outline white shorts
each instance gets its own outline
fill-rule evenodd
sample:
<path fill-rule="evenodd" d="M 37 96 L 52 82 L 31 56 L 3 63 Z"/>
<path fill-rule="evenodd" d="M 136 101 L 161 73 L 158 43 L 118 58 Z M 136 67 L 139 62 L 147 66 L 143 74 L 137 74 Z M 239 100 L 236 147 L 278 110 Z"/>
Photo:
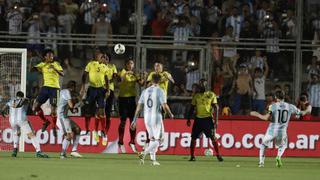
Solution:
<path fill-rule="evenodd" d="M 280 129 L 275 129 L 268 128 L 266 133 L 264 137 L 262 142 L 265 146 L 269 146 L 272 141 L 275 140 L 275 145 L 277 146 L 281 146 L 286 145 L 287 141 L 287 135 L 286 130 Z"/>
<path fill-rule="evenodd" d="M 164 137 L 164 127 L 162 122 L 160 123 L 159 123 L 151 125 L 146 123 L 146 128 L 149 135 L 150 140 L 152 137 L 157 140 L 162 140 Z"/>
<path fill-rule="evenodd" d="M 33 129 L 29 121 L 21 121 L 23 122 L 16 123 L 12 125 L 11 126 L 15 134 L 16 133 L 20 133 L 22 130 L 22 133 L 28 134 L 33 132 Z"/>
<path fill-rule="evenodd" d="M 72 128 L 71 124 L 72 124 L 70 119 L 66 117 L 60 116 L 58 116 L 57 121 L 57 126 L 60 130 L 62 133 L 63 134 L 71 133 L 72 132 Z"/>

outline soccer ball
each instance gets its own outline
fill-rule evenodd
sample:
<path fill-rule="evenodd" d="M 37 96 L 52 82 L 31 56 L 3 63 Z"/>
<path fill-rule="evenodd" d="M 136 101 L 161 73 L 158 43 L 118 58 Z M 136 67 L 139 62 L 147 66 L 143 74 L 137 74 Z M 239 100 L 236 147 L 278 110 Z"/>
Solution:
<path fill-rule="evenodd" d="M 211 148 L 207 148 L 206 150 L 205 148 L 204 155 L 207 156 L 213 156 L 213 150 Z"/>
<path fill-rule="evenodd" d="M 125 46 L 123 44 L 119 43 L 114 46 L 114 51 L 115 53 L 121 55 L 119 54 L 124 54 L 125 52 Z"/>

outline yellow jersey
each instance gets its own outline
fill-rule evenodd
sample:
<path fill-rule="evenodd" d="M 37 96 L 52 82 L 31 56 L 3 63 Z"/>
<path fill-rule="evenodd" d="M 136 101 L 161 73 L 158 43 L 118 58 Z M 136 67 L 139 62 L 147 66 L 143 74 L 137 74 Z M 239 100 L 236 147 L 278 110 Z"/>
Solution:
<path fill-rule="evenodd" d="M 63 70 L 61 66 L 58 62 L 55 61 L 50 63 L 42 62 L 40 63 L 35 66 L 41 73 L 42 71 L 44 81 L 44 85 L 43 86 L 55 88 L 60 88 L 59 80 L 60 76 L 58 72 L 55 71 L 61 71 Z M 57 70 L 54 70 L 55 69 Z"/>
<path fill-rule="evenodd" d="M 119 88 L 120 92 L 119 93 L 119 97 L 132 97 L 136 96 L 136 83 L 139 78 L 139 77 L 132 73 L 127 73 L 128 71 L 124 69 L 119 73 L 119 75 L 122 80 L 119 84 Z"/>
<path fill-rule="evenodd" d="M 217 99 L 216 95 L 212 92 L 211 91 L 207 91 L 203 93 L 198 93 L 194 95 L 194 96 L 192 99 L 192 105 L 196 106 L 196 117 L 201 118 L 213 117 L 212 116 L 212 112 L 213 114 L 212 108 L 212 104 L 216 104 L 217 103 Z"/>
<path fill-rule="evenodd" d="M 106 72 L 109 82 L 109 89 L 113 91 L 114 91 L 114 83 L 112 79 L 113 79 L 113 74 L 116 74 L 117 72 L 116 66 L 113 64 L 109 64 L 105 65 L 106 67 Z"/>
<path fill-rule="evenodd" d="M 170 73 L 166 71 L 164 71 L 158 74 L 161 76 L 160 84 L 159 82 L 159 87 L 164 90 L 166 97 L 167 95 L 168 88 L 169 82 L 169 78 L 171 78 L 172 77 Z M 154 72 L 151 72 L 148 76 L 147 81 L 150 82 L 152 81 L 152 76 L 157 73 L 153 71 Z"/>
<path fill-rule="evenodd" d="M 96 61 L 92 60 L 94 61 L 89 62 L 85 68 L 85 73 L 86 71 L 89 75 L 89 86 L 97 88 L 104 87 L 105 87 L 106 82 L 105 81 L 106 71 L 107 69 L 105 64 L 102 64 L 97 61 Z"/>

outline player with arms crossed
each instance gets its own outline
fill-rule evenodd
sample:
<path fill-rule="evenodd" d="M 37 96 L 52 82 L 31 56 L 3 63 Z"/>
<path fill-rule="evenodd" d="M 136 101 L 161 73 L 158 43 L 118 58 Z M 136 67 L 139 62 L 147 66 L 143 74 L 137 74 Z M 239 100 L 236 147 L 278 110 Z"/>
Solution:
<path fill-rule="evenodd" d="M 57 125 L 60 130 L 64 136 L 64 138 L 62 144 L 62 151 L 60 155 L 61 160 L 62 159 L 66 158 L 66 152 L 69 145 L 71 141 L 72 138 L 73 140 L 73 145 L 72 149 L 71 156 L 76 157 L 83 157 L 77 151 L 77 147 L 79 143 L 81 129 L 80 128 L 74 121 L 69 118 L 67 114 L 69 109 L 73 111 L 75 103 L 75 99 L 72 98 L 72 94 L 75 94 L 76 85 L 76 81 L 69 81 L 67 85 L 67 89 L 65 89 L 61 90 L 58 104 L 57 115 L 58 113 L 58 118 Z"/>
<path fill-rule="evenodd" d="M 37 112 L 38 116 L 44 121 L 41 131 L 44 132 L 50 123 L 45 117 L 43 112 L 41 108 L 41 105 L 45 103 L 48 99 L 50 99 L 51 109 L 51 114 L 53 122 L 53 132 L 54 136 L 57 136 L 56 129 L 56 125 L 57 117 L 56 113 L 57 99 L 57 95 L 58 97 L 60 87 L 59 82 L 59 77 L 64 75 L 63 74 L 63 70 L 59 63 L 56 61 L 54 61 L 54 54 L 52 50 L 50 49 L 46 49 L 43 53 L 44 61 L 33 67 L 33 69 L 43 74 L 44 84 L 40 91 L 40 92 L 34 104 L 33 109 L 34 112 Z"/>
<path fill-rule="evenodd" d="M 189 116 L 187 118 L 187 126 L 190 126 L 191 124 L 190 118 L 193 116 L 193 112 L 196 112 L 195 116 L 195 120 L 192 129 L 191 139 L 190 152 L 191 157 L 189 161 L 196 161 L 194 151 L 196 143 L 196 139 L 200 136 L 202 132 L 206 135 L 206 137 L 211 139 L 215 150 L 218 161 L 223 161 L 223 159 L 219 152 L 218 144 L 215 135 L 216 130 L 218 123 L 218 117 L 219 107 L 217 103 L 217 98 L 215 94 L 211 91 L 206 91 L 205 84 L 201 84 L 197 86 L 199 92 L 194 95 L 192 99 L 191 107 Z M 213 117 L 213 113 L 215 113 L 215 120 Z"/>
<path fill-rule="evenodd" d="M 107 74 L 107 68 L 104 62 L 106 57 L 106 53 L 103 50 L 99 49 L 96 52 L 96 58 L 88 63 L 83 74 L 82 79 L 82 85 L 80 93 L 81 97 L 84 95 L 85 87 L 86 82 L 89 76 L 89 85 L 86 96 L 85 103 L 84 101 L 85 107 L 84 106 L 85 111 L 86 121 L 90 121 L 90 116 L 87 114 L 95 114 L 96 119 L 95 126 L 95 131 L 93 131 L 93 135 L 96 141 L 99 142 L 98 129 L 98 123 L 101 122 L 102 128 L 102 133 L 106 134 L 105 132 L 106 122 L 104 109 L 105 105 L 105 97 L 109 95 L 109 86 Z M 107 138 L 105 135 L 103 138 L 102 145 L 107 146 Z M 90 122 L 86 122 L 87 124 Z"/>
<path fill-rule="evenodd" d="M 281 157 L 285 151 L 287 142 L 287 129 L 291 115 L 291 114 L 295 113 L 297 115 L 301 114 L 299 109 L 295 106 L 291 104 L 284 102 L 285 95 L 283 91 L 276 91 L 275 96 L 276 102 L 270 105 L 268 109 L 268 113 L 264 115 L 254 111 L 250 112 L 250 116 L 254 116 L 266 121 L 270 121 L 270 123 L 262 142 L 262 145 L 260 146 L 259 159 L 260 159 L 259 163 L 259 167 L 264 167 L 265 152 L 265 148 L 274 140 L 276 145 L 278 146 L 278 153 L 276 159 L 276 166 L 281 168 L 282 164 Z"/>
<path fill-rule="evenodd" d="M 16 92 L 16 97 L 10 100 L 3 109 L 1 114 L 4 118 L 5 116 L 5 111 L 6 113 L 9 108 L 9 121 L 11 126 L 13 130 L 13 145 L 14 149 L 13 150 L 12 157 L 16 157 L 18 152 L 18 146 L 21 133 L 21 132 L 26 133 L 28 137 L 31 141 L 36 151 L 36 157 L 43 158 L 48 158 L 48 155 L 42 153 L 41 151 L 39 142 L 33 131 L 33 129 L 30 124 L 30 123 L 27 119 L 27 111 L 29 102 L 28 99 L 24 98 L 24 93 L 20 91 Z"/>
<path fill-rule="evenodd" d="M 144 104 L 144 122 L 148 133 L 150 138 L 149 146 L 144 149 L 144 151 L 139 154 L 139 157 L 141 164 L 144 164 L 144 160 L 146 155 L 150 153 L 151 158 L 152 162 L 152 165 L 161 165 L 156 160 L 156 153 L 160 144 L 163 140 L 164 130 L 162 112 L 161 112 L 163 108 L 171 118 L 175 118 L 174 117 L 167 103 L 166 97 L 164 91 L 159 87 L 159 83 L 161 80 L 161 76 L 158 74 L 154 74 L 152 77 L 152 85 L 148 88 L 143 91 L 140 97 L 135 114 L 134 119 L 131 125 L 131 129 L 136 129 L 136 121 L 141 109 Z"/>

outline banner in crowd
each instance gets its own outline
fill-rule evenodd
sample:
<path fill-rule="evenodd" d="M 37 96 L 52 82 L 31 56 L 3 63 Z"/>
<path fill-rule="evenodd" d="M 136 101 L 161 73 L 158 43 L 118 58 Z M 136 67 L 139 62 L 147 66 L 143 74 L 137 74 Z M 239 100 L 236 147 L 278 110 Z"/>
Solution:
<path fill-rule="evenodd" d="M 220 120 L 216 136 L 218 138 L 221 154 L 225 156 L 258 156 L 260 143 L 268 126 L 268 122 L 249 119 L 244 115 L 240 118 L 234 119 L 231 118 Z M 285 156 L 320 157 L 320 143 L 319 141 L 320 131 L 319 132 L 320 122 L 312 121 L 307 122 L 303 121 L 293 121 L 289 123 L 288 134 L 288 142 Z M 164 140 L 159 150 L 159 154 L 174 154 L 185 155 L 189 154 L 189 149 L 191 137 L 191 127 L 186 126 L 186 120 L 168 120 L 164 120 L 165 132 Z M 91 133 L 85 136 L 84 122 L 84 118 L 74 116 L 73 120 L 79 124 L 82 129 L 80 141 L 79 152 L 84 153 L 119 153 L 118 142 L 118 127 L 120 123 L 119 119 L 115 118 L 111 120 L 111 127 L 108 134 L 108 146 L 106 147 L 95 141 Z M 60 131 L 55 139 L 52 130 L 41 132 L 42 121 L 38 117 L 32 116 L 28 116 L 31 123 L 36 131 L 36 134 L 39 139 L 44 152 L 60 152 L 63 135 Z M 136 143 L 137 148 L 140 152 L 145 143 L 146 135 L 143 119 L 139 119 L 137 124 Z M 212 148 L 212 142 L 203 135 L 197 142 L 196 155 L 204 155 L 205 148 Z M 12 130 L 8 127 L 1 129 L 0 136 L 0 144 L 12 144 Z M 129 121 L 127 121 L 124 139 L 125 146 L 127 153 L 133 153 L 128 144 L 130 138 L 129 131 Z M 271 144 L 269 149 L 265 152 L 267 156 L 276 155 L 276 147 Z M 26 137 L 25 144 L 25 151 L 34 151 L 30 141 Z M 94 118 L 91 119 L 90 129 L 93 130 L 94 122 Z"/>

